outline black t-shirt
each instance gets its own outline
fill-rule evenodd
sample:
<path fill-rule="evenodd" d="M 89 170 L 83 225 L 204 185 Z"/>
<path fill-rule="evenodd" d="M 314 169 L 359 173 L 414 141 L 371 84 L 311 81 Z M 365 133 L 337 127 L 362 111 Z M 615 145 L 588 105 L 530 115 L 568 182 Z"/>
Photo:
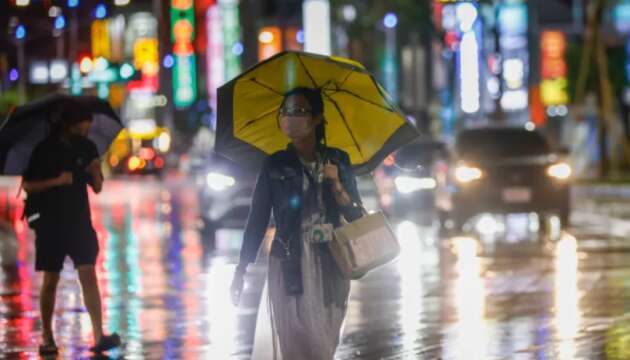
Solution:
<path fill-rule="evenodd" d="M 98 152 L 95 144 L 87 138 L 75 137 L 65 140 L 50 138 L 44 140 L 35 147 L 23 176 L 25 181 L 38 181 L 51 179 L 59 176 L 63 172 L 70 172 L 74 175 L 72 185 L 57 186 L 38 193 L 27 195 L 38 197 L 37 202 L 43 220 L 50 220 L 55 223 L 66 226 L 71 224 L 82 225 L 91 224 L 87 188 L 90 176 L 86 169 L 92 161 L 98 158 Z"/>

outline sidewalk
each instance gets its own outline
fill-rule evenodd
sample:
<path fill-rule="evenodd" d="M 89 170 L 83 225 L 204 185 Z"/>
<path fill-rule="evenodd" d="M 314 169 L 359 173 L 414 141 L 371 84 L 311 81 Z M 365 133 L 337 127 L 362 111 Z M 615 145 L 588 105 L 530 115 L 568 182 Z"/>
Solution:
<path fill-rule="evenodd" d="M 624 197 L 622 198 L 630 197 L 630 182 L 626 183 L 603 183 L 581 184 L 576 184 L 573 188 L 573 192 L 574 196 L 606 197 Z"/>

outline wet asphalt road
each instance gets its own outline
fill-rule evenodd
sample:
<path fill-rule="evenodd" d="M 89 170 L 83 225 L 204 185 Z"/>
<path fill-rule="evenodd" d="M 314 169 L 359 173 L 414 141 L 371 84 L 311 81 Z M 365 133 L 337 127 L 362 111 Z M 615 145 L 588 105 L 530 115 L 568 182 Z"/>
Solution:
<path fill-rule="evenodd" d="M 419 227 L 408 221 L 394 223 L 403 251 L 398 260 L 353 283 L 348 316 L 337 359 L 630 359 L 630 198 L 578 191 L 572 229 L 558 235 L 551 229 L 542 240 L 532 232 L 530 220 L 523 231 L 523 218 L 500 225 L 484 220 L 485 233 L 475 237 L 440 238 L 436 228 Z M 228 291 L 242 235 L 240 231 L 225 230 L 218 233 L 216 246 L 211 247 L 200 236 L 196 194 L 186 182 L 172 181 L 167 185 L 144 181 L 109 181 L 104 193 L 94 198 L 93 221 L 101 242 L 98 267 L 106 328 L 124 335 L 124 347 L 109 354 L 110 358 L 141 359 L 247 359 L 251 350 L 259 295 L 265 268 L 261 264 L 251 269 L 242 304 L 237 309 L 230 303 Z M 0 358 L 35 359 L 40 333 L 38 302 L 39 277 L 33 270 L 33 235 L 18 226 L 16 236 L 1 234 L 3 267 L 0 273 Z M 80 291 L 71 263 L 67 263 L 60 284 L 55 327 L 62 359 L 88 358 L 91 337 L 89 319 L 81 302 Z M 3 193 L 14 194 L 16 184 L 2 183 Z"/>

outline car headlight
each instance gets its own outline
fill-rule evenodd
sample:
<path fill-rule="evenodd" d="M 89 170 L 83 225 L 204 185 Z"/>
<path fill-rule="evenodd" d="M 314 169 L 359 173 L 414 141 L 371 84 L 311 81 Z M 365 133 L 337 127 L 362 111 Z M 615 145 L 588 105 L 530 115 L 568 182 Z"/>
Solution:
<path fill-rule="evenodd" d="M 547 172 L 548 176 L 561 180 L 565 180 L 571 177 L 572 173 L 572 168 L 566 163 L 560 163 L 550 166 L 547 170 Z"/>
<path fill-rule="evenodd" d="M 468 183 L 479 179 L 482 177 L 482 173 L 481 169 L 474 167 L 463 165 L 459 165 L 455 170 L 455 177 L 458 182 L 463 183 Z"/>
<path fill-rule="evenodd" d="M 219 173 L 215 172 L 209 172 L 206 177 L 206 183 L 212 190 L 217 191 L 222 191 L 234 186 L 236 184 L 236 180 L 233 177 Z"/>
<path fill-rule="evenodd" d="M 407 194 L 417 191 L 422 190 L 430 190 L 435 189 L 437 184 L 435 179 L 429 177 L 421 178 L 405 176 L 399 176 L 395 178 L 395 184 L 397 189 L 400 193 Z"/>

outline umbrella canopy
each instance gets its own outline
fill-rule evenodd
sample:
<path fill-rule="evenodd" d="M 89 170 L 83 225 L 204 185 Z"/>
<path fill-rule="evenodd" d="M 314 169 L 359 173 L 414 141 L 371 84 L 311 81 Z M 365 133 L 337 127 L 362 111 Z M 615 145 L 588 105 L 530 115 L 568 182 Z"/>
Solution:
<path fill-rule="evenodd" d="M 53 94 L 16 108 L 11 112 L 0 126 L 0 175 L 10 175 L 21 176 L 26 167 L 34 147 L 50 133 L 51 126 L 64 119 L 59 119 L 57 114 L 60 107 L 82 105 L 92 113 L 92 125 L 87 137 L 95 143 L 100 155 L 104 154 L 123 127 L 119 118 L 108 102 L 93 96 L 72 96 L 60 94 Z"/>
<path fill-rule="evenodd" d="M 419 136 L 417 131 L 396 106 L 384 90 L 361 64 L 348 59 L 318 55 L 301 52 L 283 52 L 257 65 L 218 89 L 218 105 L 216 151 L 244 166 L 257 167 L 265 156 L 285 148 L 290 141 L 282 132 L 278 124 L 278 112 L 286 92 L 298 87 L 318 88 L 323 96 L 326 140 L 328 145 L 347 151 L 357 174 L 367 173 L 379 165 L 388 154 Z"/>

